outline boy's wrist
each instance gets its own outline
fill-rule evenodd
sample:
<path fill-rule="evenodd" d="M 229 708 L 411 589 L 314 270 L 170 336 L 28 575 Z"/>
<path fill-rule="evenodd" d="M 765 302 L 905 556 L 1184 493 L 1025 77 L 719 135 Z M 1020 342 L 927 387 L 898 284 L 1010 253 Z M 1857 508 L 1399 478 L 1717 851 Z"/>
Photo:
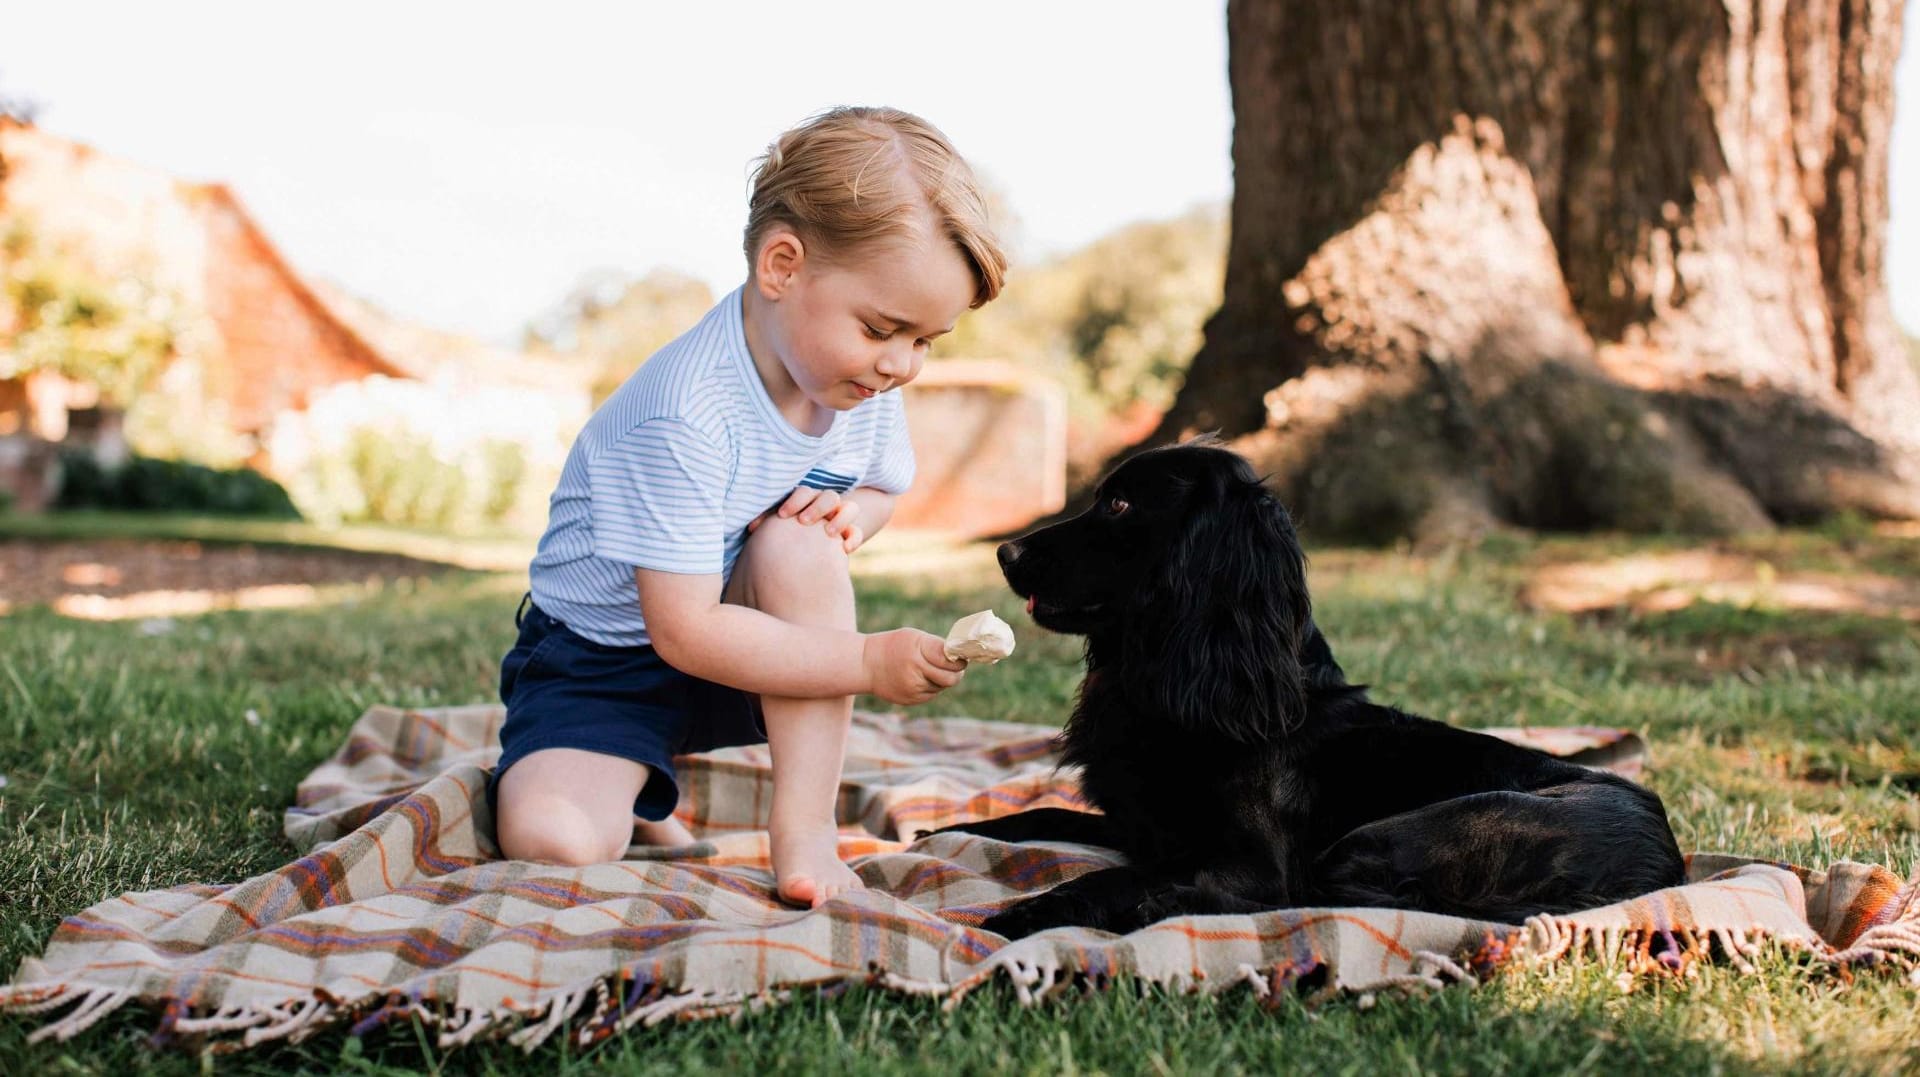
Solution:
<path fill-rule="evenodd" d="M 861 670 L 859 694 L 876 694 L 877 679 L 875 673 L 875 652 L 879 645 L 877 635 L 872 633 L 859 633 L 861 644 Z"/>
<path fill-rule="evenodd" d="M 869 540 L 889 522 L 898 496 L 875 488 L 863 486 L 849 491 L 848 497 L 860 504 L 860 514 L 857 521 L 863 536 L 863 542 Z"/>

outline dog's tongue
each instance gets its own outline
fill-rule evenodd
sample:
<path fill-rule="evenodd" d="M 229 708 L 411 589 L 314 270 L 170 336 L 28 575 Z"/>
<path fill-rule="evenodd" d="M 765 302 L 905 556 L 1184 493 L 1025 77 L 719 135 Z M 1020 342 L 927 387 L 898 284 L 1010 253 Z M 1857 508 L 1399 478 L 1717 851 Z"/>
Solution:
<path fill-rule="evenodd" d="M 1026 607 L 1026 612 L 1031 616 L 1035 609 L 1037 601 L 1037 595 L 1029 597 Z"/>

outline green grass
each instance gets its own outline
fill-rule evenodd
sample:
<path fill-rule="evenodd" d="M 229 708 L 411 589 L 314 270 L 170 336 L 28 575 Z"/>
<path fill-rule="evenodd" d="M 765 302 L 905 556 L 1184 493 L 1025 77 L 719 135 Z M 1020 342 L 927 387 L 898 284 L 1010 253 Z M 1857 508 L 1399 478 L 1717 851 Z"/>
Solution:
<path fill-rule="evenodd" d="M 1849 986 L 1776 956 L 1755 976 L 1712 967 L 1683 982 L 1645 981 L 1623 994 L 1607 967 L 1579 963 L 1425 997 L 1260 1004 L 1243 991 L 1203 1000 L 1132 987 L 1022 1010 L 1007 990 L 987 989 L 947 1015 L 935 1003 L 858 989 L 727 1020 L 634 1031 L 579 1056 L 556 1037 L 530 1060 L 500 1044 L 444 1055 L 406 1026 L 356 1041 L 337 1029 L 304 1044 L 220 1058 L 218 1068 L 280 1072 L 551 1071 L 687 1072 L 707 1068 L 793 1072 L 1488 1072 L 1803 1070 L 1890 1072 L 1920 1068 L 1919 988 L 1898 977 L 1866 975 Z M 1351 675 L 1374 686 L 1375 697 L 1464 725 L 1609 723 L 1641 730 L 1656 753 L 1648 781 L 1666 799 L 1683 847 L 1728 850 L 1818 865 L 1839 857 L 1883 862 L 1905 875 L 1920 857 L 1920 629 L 1896 620 L 1710 607 L 1657 616 L 1578 619 L 1521 610 L 1514 598 L 1527 565 L 1648 549 L 1669 543 L 1503 539 L 1478 550 L 1425 558 L 1393 553 L 1318 551 L 1312 567 L 1319 617 Z M 299 777 L 337 746 L 350 722 L 371 703 L 444 704 L 489 700 L 521 584 L 513 575 L 458 574 L 392 585 L 342 605 L 185 618 L 171 634 L 143 635 L 136 624 L 82 624 L 30 609 L 0 621 L 0 896 L 0 971 L 40 949 L 61 917 L 121 891 L 248 877 L 288 860 L 279 814 Z M 976 673 L 926 711 L 1057 723 L 1078 680 L 1078 645 L 1025 630 L 1016 660 Z M 203 1061 L 144 1046 L 154 1015 L 129 1006 L 69 1045 L 26 1046 L 32 1022 L 0 1016 L 0 1073 L 195 1070 Z M 1020 627 L 1019 607 L 973 560 L 968 571 L 862 579 L 863 618 L 870 628 L 910 622 L 939 631 L 958 615 L 991 605 Z M 1920 564 L 1920 542 L 1846 533 L 1794 534 L 1741 547 L 1788 564 L 1885 570 Z"/>
<path fill-rule="evenodd" d="M 400 554 L 475 569 L 511 570 L 524 566 L 535 537 L 504 530 L 459 534 L 382 524 L 350 524 L 328 527 L 305 521 L 98 510 L 79 510 L 36 514 L 0 512 L 0 538 L 45 541 L 111 539 L 180 539 L 216 543 L 325 548 Z"/>

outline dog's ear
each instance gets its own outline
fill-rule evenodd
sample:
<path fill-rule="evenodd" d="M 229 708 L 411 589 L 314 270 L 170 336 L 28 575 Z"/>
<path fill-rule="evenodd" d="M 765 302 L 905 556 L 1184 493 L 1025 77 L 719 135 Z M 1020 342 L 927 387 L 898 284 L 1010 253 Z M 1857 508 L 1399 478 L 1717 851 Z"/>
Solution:
<path fill-rule="evenodd" d="M 1311 612 L 1304 576 L 1304 558 L 1291 522 L 1282 504 L 1256 480 L 1227 475 L 1217 488 L 1195 499 L 1183 533 L 1129 622 L 1133 630 L 1123 669 L 1134 685 L 1182 724 L 1197 731 L 1210 729 L 1244 744 L 1283 735 L 1304 720 L 1305 688 L 1300 653 L 1309 629 Z"/>

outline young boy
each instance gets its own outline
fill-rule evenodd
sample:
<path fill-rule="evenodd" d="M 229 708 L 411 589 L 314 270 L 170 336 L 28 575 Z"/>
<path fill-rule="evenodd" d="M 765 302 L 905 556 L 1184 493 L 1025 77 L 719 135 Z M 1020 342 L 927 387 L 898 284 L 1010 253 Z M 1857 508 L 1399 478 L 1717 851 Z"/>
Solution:
<path fill-rule="evenodd" d="M 693 840 L 671 816 L 679 797 L 671 759 L 677 753 L 766 740 L 772 752 L 771 858 L 780 897 L 810 907 L 862 884 L 837 857 L 835 807 L 853 694 L 870 692 L 899 705 L 921 704 L 960 681 L 966 664 L 945 658 L 940 637 L 911 628 L 859 634 L 847 557 L 886 522 L 915 469 L 898 391 L 918 374 L 930 342 L 998 293 L 1006 267 L 970 169 L 936 128 L 900 110 L 851 108 L 830 111 L 779 137 L 755 170 L 746 239 L 750 278 L 691 330 L 656 354 L 593 415 L 570 451 L 531 572 L 531 600 L 501 671 L 501 695 L 509 710 L 493 786 L 499 843 L 506 857 L 576 865 L 618 859 L 633 837 L 660 845 Z"/>

